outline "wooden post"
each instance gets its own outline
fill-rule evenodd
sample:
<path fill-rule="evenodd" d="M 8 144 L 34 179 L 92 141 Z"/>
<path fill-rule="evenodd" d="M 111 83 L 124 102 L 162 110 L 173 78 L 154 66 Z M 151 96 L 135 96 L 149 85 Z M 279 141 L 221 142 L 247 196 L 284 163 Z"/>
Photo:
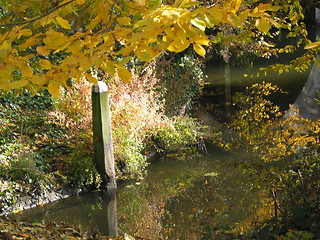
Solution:
<path fill-rule="evenodd" d="M 93 85 L 92 90 L 92 104 L 93 126 L 94 153 L 94 160 L 96 164 L 98 171 L 102 178 L 104 187 L 107 187 L 107 189 L 116 189 L 115 173 L 114 162 L 113 143 L 112 138 L 111 119 L 109 103 L 108 90 L 107 85 L 103 82 L 99 80 L 98 85 Z"/>

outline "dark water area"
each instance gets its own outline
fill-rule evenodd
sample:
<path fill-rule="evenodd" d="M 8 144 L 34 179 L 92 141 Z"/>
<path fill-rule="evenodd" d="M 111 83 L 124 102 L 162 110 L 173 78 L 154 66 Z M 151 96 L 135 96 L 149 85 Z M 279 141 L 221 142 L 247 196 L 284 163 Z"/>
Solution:
<path fill-rule="evenodd" d="M 269 66 L 272 64 L 276 63 L 276 59 L 263 62 L 261 59 L 256 62 L 252 68 L 248 69 L 237 67 L 230 67 L 230 84 L 226 83 L 225 66 L 221 65 L 214 67 L 209 66 L 205 71 L 205 81 L 206 85 L 205 90 L 205 94 L 209 92 L 209 94 L 204 96 L 202 100 L 207 103 L 215 103 L 224 104 L 226 100 L 226 89 L 229 89 L 231 97 L 237 92 L 243 91 L 247 87 L 257 83 L 270 82 L 280 87 L 284 91 L 287 93 L 283 94 L 278 94 L 271 96 L 271 100 L 276 104 L 280 106 L 282 110 L 288 109 L 290 104 L 293 104 L 295 100 L 303 88 L 307 80 L 311 69 L 303 72 L 299 72 L 291 71 L 280 74 L 274 73 L 270 73 L 265 76 L 264 75 L 257 77 L 245 77 L 245 74 L 258 73 L 260 68 Z"/>
<path fill-rule="evenodd" d="M 208 151 L 208 155 L 199 156 L 187 155 L 182 157 L 172 156 L 158 161 L 149 166 L 145 178 L 138 181 L 119 184 L 118 189 L 115 195 L 111 195 L 105 192 L 85 193 L 15 214 L 10 218 L 31 222 L 63 222 L 74 225 L 80 225 L 88 229 L 97 229 L 104 234 L 121 235 L 125 233 L 145 239 L 203 239 L 207 236 L 215 236 L 216 232 L 226 231 L 238 234 L 251 228 L 254 224 L 271 216 L 272 210 L 265 193 L 254 188 L 250 181 L 246 181 L 245 176 L 236 166 L 239 162 L 250 158 L 249 154 L 239 153 L 227 153 L 212 146 Z"/>
<path fill-rule="evenodd" d="M 232 105 L 231 97 L 237 92 L 243 91 L 247 87 L 257 83 L 270 82 L 280 87 L 287 94 L 278 94 L 271 96 L 271 100 L 276 104 L 282 108 L 280 109 L 286 111 L 291 103 L 292 105 L 303 88 L 307 80 L 310 73 L 311 67 L 307 70 L 303 72 L 298 72 L 291 70 L 290 72 L 278 73 L 269 73 L 266 75 L 259 69 L 268 67 L 274 64 L 288 64 L 297 57 L 302 56 L 305 51 L 302 47 L 301 49 L 294 53 L 284 53 L 269 58 L 255 57 L 246 55 L 235 57 L 231 52 L 230 61 L 230 74 L 226 68 L 226 63 L 222 61 L 221 57 L 214 57 L 206 63 L 206 68 L 204 72 L 205 78 L 204 77 L 205 84 L 204 95 L 200 100 L 205 104 L 211 104 L 213 103 L 222 108 L 226 103 Z M 273 39 L 277 46 L 284 46 L 288 44 L 295 44 L 295 39 L 290 38 L 286 38 L 286 33 Z M 310 25 L 307 29 L 309 34 L 309 38 L 315 41 L 316 31 L 316 26 Z M 260 73 L 260 77 L 246 77 L 256 73 Z"/>

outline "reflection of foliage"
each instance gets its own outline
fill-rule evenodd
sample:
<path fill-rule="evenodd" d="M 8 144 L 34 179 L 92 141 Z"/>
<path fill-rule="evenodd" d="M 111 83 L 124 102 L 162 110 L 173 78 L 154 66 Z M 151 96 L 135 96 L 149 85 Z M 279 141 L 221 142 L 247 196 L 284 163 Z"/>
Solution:
<path fill-rule="evenodd" d="M 225 144 L 228 147 L 235 147 L 248 150 L 255 153 L 256 157 L 249 161 L 242 163 L 242 167 L 247 173 L 251 177 L 251 181 L 257 186 L 265 188 L 271 193 L 275 206 L 275 215 L 278 215 L 280 223 L 278 228 L 274 228 L 275 225 L 270 223 L 267 227 L 276 229 L 274 233 L 269 232 L 266 236 L 274 236 L 278 234 L 284 234 L 291 228 L 301 231 L 310 231 L 318 237 L 318 230 L 320 226 L 317 223 L 318 210 L 313 207 L 308 207 L 309 214 L 303 218 L 304 222 L 307 217 L 311 223 L 307 226 L 298 226 L 293 223 L 293 219 L 297 217 L 296 213 L 303 203 L 308 203 L 308 206 L 315 206 L 319 204 L 320 188 L 319 180 L 320 178 L 320 163 L 318 153 L 320 142 L 320 121 L 313 122 L 307 119 L 301 118 L 298 113 L 285 119 L 278 119 L 281 114 L 278 106 L 273 105 L 270 101 L 266 99 L 271 93 L 279 90 L 278 88 L 269 84 L 262 85 L 256 84 L 245 92 L 237 94 L 234 99 L 236 105 L 240 108 L 234 116 L 229 126 L 235 131 L 236 135 L 234 142 Z"/>
<path fill-rule="evenodd" d="M 270 207 L 269 200 L 265 203 L 261 194 L 250 190 L 251 184 L 243 183 L 243 173 L 228 161 L 227 155 L 223 156 L 216 148 L 215 153 L 222 162 L 209 161 L 195 157 L 191 159 L 178 160 L 173 157 L 165 159 L 148 167 L 148 174 L 145 180 L 137 184 L 132 184 L 123 189 L 119 189 L 117 200 L 119 208 L 119 221 L 124 228 L 120 230 L 145 239 L 202 239 L 222 239 L 227 236 L 234 236 L 253 226 L 253 222 L 261 221 L 270 216 Z M 237 155 L 237 160 L 241 156 Z"/>

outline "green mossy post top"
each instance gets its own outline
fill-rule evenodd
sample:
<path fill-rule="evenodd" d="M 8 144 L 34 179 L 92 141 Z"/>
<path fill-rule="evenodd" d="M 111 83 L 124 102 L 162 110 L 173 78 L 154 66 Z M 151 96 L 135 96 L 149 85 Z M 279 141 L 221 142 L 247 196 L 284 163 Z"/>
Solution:
<path fill-rule="evenodd" d="M 98 85 L 93 85 L 92 88 L 92 92 L 97 93 L 99 93 L 108 92 L 108 88 L 105 82 L 101 81 L 98 81 Z"/>

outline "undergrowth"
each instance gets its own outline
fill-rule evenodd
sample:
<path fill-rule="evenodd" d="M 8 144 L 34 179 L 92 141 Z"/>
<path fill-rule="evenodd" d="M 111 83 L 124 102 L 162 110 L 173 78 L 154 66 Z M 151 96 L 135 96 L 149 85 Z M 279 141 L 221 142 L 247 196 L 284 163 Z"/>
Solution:
<path fill-rule="evenodd" d="M 46 91 L 32 95 L 28 92 L 19 95 L 14 93 L 2 94 L 0 100 L 1 105 L 0 116 L 1 127 L 0 132 L 0 199 L 2 211 L 8 206 L 14 204 L 20 196 L 40 193 L 40 192 L 65 186 L 67 184 L 79 188 L 98 188 L 101 180 L 92 161 L 93 151 L 92 141 L 91 84 L 84 79 L 80 82 L 69 81 L 69 86 L 61 89 L 61 96 L 53 101 Z M 201 126 L 188 116 L 170 117 L 165 116 L 164 103 L 157 88 L 160 80 L 155 77 L 155 64 L 148 64 L 141 72 L 133 72 L 133 80 L 128 83 L 120 81 L 116 78 L 110 79 L 106 76 L 101 77 L 108 83 L 112 116 L 113 137 L 117 176 L 119 179 L 136 178 L 140 177 L 148 164 L 147 158 L 144 154 L 149 148 L 154 148 L 164 153 L 171 151 L 179 151 L 183 146 L 190 147 L 197 143 L 201 136 Z"/>

